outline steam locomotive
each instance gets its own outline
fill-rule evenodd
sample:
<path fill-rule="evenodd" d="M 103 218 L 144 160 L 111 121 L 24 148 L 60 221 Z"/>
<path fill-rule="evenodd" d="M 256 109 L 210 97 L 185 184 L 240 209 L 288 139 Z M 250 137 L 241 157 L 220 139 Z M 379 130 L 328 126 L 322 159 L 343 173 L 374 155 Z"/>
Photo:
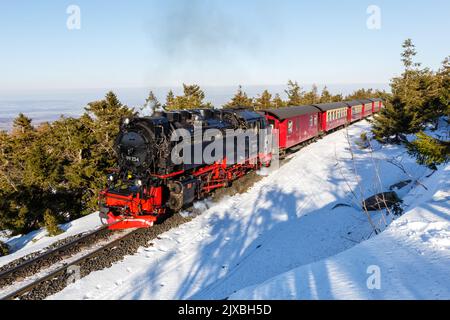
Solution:
<path fill-rule="evenodd" d="M 151 117 L 124 118 L 114 146 L 118 162 L 118 168 L 108 176 L 108 187 L 99 194 L 100 217 L 112 230 L 119 229 L 149 227 L 168 214 L 181 210 L 197 199 L 201 199 L 215 189 L 229 186 L 235 180 L 251 171 L 270 164 L 271 159 L 270 144 L 270 130 L 264 115 L 247 109 L 217 110 L 208 109 L 199 109 L 170 112 L 158 112 Z"/>

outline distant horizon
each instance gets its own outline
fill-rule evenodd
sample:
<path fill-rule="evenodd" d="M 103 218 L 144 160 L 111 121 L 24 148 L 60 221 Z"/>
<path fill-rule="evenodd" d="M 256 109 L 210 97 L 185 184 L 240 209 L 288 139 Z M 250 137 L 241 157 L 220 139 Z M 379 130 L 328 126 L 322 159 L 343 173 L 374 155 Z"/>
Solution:
<path fill-rule="evenodd" d="M 143 85 L 139 86 L 101 86 L 93 88 L 85 87 L 49 88 L 43 89 L 3 90 L 0 88 L 1 101 L 6 101 L 13 97 L 13 100 L 18 100 L 19 96 L 24 97 L 31 96 L 36 97 L 40 95 L 46 96 L 51 95 L 58 98 L 58 94 L 96 92 L 120 91 L 137 90 L 146 90 L 147 93 L 151 91 L 167 91 L 171 90 L 182 93 L 183 84 L 192 85 L 199 85 L 204 91 L 222 89 L 235 89 L 235 92 L 241 86 L 244 91 L 254 91 L 251 89 L 266 89 L 268 90 L 276 88 L 287 88 L 287 82 L 290 80 L 297 81 L 294 79 L 288 79 L 286 83 L 260 84 L 229 84 L 225 85 L 203 84 L 195 82 L 183 83 L 172 86 L 167 85 L 153 86 L 147 86 Z M 370 82 L 364 83 L 352 82 L 330 83 L 302 83 L 298 81 L 297 82 L 303 89 L 308 90 L 315 84 L 320 90 L 326 87 L 330 91 L 335 94 L 341 93 L 348 94 L 349 90 L 353 90 L 363 88 L 367 89 L 371 88 L 375 90 L 380 89 L 388 90 L 390 86 L 390 82 Z M 345 92 L 338 91 L 343 89 Z"/>
<path fill-rule="evenodd" d="M 25 91 L 20 94 L 15 94 L 1 95 L 0 102 L 0 130 L 10 130 L 12 126 L 12 121 L 20 112 L 33 119 L 33 125 L 38 125 L 43 122 L 57 120 L 61 115 L 78 117 L 84 112 L 84 107 L 90 102 L 103 99 L 106 93 L 111 90 L 115 92 L 121 102 L 127 106 L 137 108 L 143 105 L 150 90 L 154 92 L 160 102 L 164 103 L 167 92 L 172 89 L 175 94 L 182 94 L 182 85 L 175 87 L 170 86 L 154 87 L 105 88 L 91 89 L 80 89 L 76 88 L 63 90 L 36 90 L 36 92 Z M 219 107 L 228 102 L 237 91 L 238 85 L 234 86 L 201 86 L 206 96 L 205 101 L 211 102 L 215 107 Z M 320 92 L 325 85 L 331 93 L 347 95 L 358 89 L 369 88 L 389 91 L 389 84 L 363 83 L 359 84 L 316 84 Z M 251 97 L 255 97 L 266 89 L 274 95 L 278 93 L 282 98 L 286 98 L 285 90 L 288 84 L 279 84 L 277 85 L 242 85 L 244 91 Z M 309 90 L 314 84 L 300 84 L 304 90 Z"/>

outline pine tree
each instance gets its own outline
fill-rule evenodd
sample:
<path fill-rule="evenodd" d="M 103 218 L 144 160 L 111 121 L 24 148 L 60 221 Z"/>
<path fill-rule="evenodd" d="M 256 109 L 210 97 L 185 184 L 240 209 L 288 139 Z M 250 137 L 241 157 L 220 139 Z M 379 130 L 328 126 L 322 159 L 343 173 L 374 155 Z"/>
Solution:
<path fill-rule="evenodd" d="M 281 99 L 280 94 L 277 93 L 274 98 L 273 101 L 273 107 L 276 108 L 283 108 L 287 106 L 287 103 Z"/>
<path fill-rule="evenodd" d="M 242 107 L 249 108 L 253 108 L 253 99 L 248 97 L 248 96 L 243 90 L 241 85 L 240 84 L 236 93 L 228 103 L 223 106 L 223 108 L 238 108 Z"/>
<path fill-rule="evenodd" d="M 418 164 L 425 165 L 431 169 L 436 170 L 438 164 L 446 163 L 450 161 L 450 141 L 442 141 L 429 136 L 423 132 L 417 133 L 417 139 L 412 142 L 407 144 L 408 153 L 416 157 Z"/>
<path fill-rule="evenodd" d="M 303 104 L 307 105 L 316 104 L 320 102 L 320 98 L 318 94 L 318 89 L 316 85 L 314 83 L 311 90 L 305 94 L 303 100 Z"/>
<path fill-rule="evenodd" d="M 331 94 L 326 86 L 325 86 L 322 91 L 320 98 L 320 103 L 329 103 L 333 102 L 333 98 L 332 94 Z"/>
<path fill-rule="evenodd" d="M 164 109 L 171 110 L 175 109 L 174 108 L 174 104 L 175 98 L 174 92 L 171 90 L 170 89 L 166 97 L 166 102 L 164 106 Z"/>
<path fill-rule="evenodd" d="M 60 234 L 63 232 L 60 228 L 57 220 L 54 213 L 53 213 L 51 209 L 47 209 L 44 213 L 44 225 L 47 231 L 50 236 L 55 236 Z"/>
<path fill-rule="evenodd" d="M 407 111 L 404 104 L 399 97 L 394 97 L 392 101 L 385 102 L 385 106 L 374 118 L 372 126 L 372 131 L 374 134 L 375 139 L 381 142 L 388 142 L 399 143 L 406 140 L 405 135 L 411 132 L 410 124 L 413 118 L 412 114 Z"/>
<path fill-rule="evenodd" d="M 367 89 L 361 88 L 363 89 L 359 89 L 350 94 L 346 96 L 345 100 L 356 100 L 372 98 L 378 98 L 374 92 L 372 88 Z"/>
<path fill-rule="evenodd" d="M 13 124 L 13 134 L 17 134 L 17 135 L 21 134 L 23 135 L 35 130 L 31 124 L 32 120 L 24 115 L 23 113 L 20 113 L 16 119 L 14 119 Z"/>
<path fill-rule="evenodd" d="M 414 57 L 416 56 L 417 52 L 415 48 L 415 46 L 410 38 L 409 38 L 404 41 L 402 45 L 403 51 L 401 54 L 402 59 L 401 59 L 405 67 L 405 71 L 410 71 L 416 68 L 420 67 L 420 63 L 418 63 L 414 62 Z"/>
<path fill-rule="evenodd" d="M 441 68 L 438 71 L 435 76 L 434 88 L 433 89 L 434 95 L 432 96 L 429 108 L 430 112 L 431 119 L 435 124 L 436 129 L 439 122 L 437 121 L 439 117 L 446 116 L 450 119 L 450 55 L 443 60 Z"/>
<path fill-rule="evenodd" d="M 294 81 L 290 80 L 288 82 L 288 89 L 284 91 L 286 92 L 288 98 L 287 103 L 288 106 L 297 106 L 301 105 L 304 99 L 304 93 L 302 89 L 297 82 L 292 82 Z"/>
<path fill-rule="evenodd" d="M 400 77 L 393 78 L 391 82 L 391 87 L 392 95 L 386 102 L 386 108 L 374 117 L 373 130 L 376 139 L 380 141 L 392 141 L 397 142 L 404 141 L 405 134 L 415 133 L 423 128 L 426 103 L 429 98 L 427 89 L 431 73 L 427 69 L 419 70 L 420 63 L 415 63 L 413 58 L 416 54 L 415 48 L 410 39 L 407 39 L 403 44 L 403 51 L 401 55 L 401 59 L 404 65 L 404 71 Z"/>
<path fill-rule="evenodd" d="M 209 102 L 204 102 L 205 94 L 198 85 L 189 85 L 183 84 L 183 89 L 184 95 L 180 96 L 173 97 L 173 93 L 169 92 L 169 94 L 167 98 L 166 107 L 167 110 L 172 110 L 195 109 L 212 108 L 212 104 Z"/>
<path fill-rule="evenodd" d="M 92 119 L 85 118 L 85 120 L 91 120 L 86 123 L 90 128 L 94 134 L 98 143 L 99 151 L 104 152 L 112 158 L 114 157 L 113 142 L 119 131 L 121 121 L 125 118 L 134 115 L 131 109 L 121 103 L 115 94 L 111 91 L 106 94 L 105 99 L 89 103 L 85 109 L 88 116 Z"/>
<path fill-rule="evenodd" d="M 262 94 L 258 96 L 255 100 L 255 110 L 259 110 L 270 109 L 274 107 L 273 103 L 272 102 L 272 95 L 267 91 L 269 90 L 264 90 Z"/>
<path fill-rule="evenodd" d="M 16 119 L 12 133 L 0 132 L 0 229 L 9 229 L 15 234 L 23 234 L 46 224 L 52 234 L 57 233 L 57 222 L 78 218 L 81 214 L 90 213 L 96 210 L 98 193 L 105 186 L 107 169 L 113 167 L 116 163 L 112 146 L 118 132 L 121 119 L 135 115 L 133 111 L 122 104 L 111 91 L 103 100 L 90 103 L 80 118 L 62 118 L 52 123 L 44 123 L 35 129 L 31 124 L 31 119 L 21 115 Z"/>
<path fill-rule="evenodd" d="M 155 112 L 156 111 L 161 109 L 162 107 L 161 103 L 158 100 L 153 91 L 150 91 L 148 96 L 145 101 L 144 105 L 140 108 L 140 114 L 144 116 L 152 116 Z"/>

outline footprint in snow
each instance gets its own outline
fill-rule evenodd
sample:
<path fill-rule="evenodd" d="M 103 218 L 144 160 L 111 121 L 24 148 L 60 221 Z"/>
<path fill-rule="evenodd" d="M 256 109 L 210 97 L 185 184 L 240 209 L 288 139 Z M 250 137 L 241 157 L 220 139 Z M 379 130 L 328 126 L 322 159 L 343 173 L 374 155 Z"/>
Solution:
<path fill-rule="evenodd" d="M 85 300 L 89 300 L 94 298 L 94 294 L 90 293 L 86 293 L 83 298 Z"/>
<path fill-rule="evenodd" d="M 121 280 L 118 280 L 115 282 L 116 286 L 121 286 L 123 284 L 123 280 L 119 279 Z"/>

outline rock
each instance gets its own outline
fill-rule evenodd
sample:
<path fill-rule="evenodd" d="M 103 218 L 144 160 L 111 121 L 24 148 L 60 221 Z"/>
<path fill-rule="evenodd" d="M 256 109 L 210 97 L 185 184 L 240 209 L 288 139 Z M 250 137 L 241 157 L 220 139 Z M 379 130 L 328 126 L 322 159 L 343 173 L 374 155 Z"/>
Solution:
<path fill-rule="evenodd" d="M 387 208 L 397 208 L 402 201 L 398 196 L 396 192 L 392 191 L 388 192 L 385 192 L 377 194 L 368 198 L 362 202 L 362 207 L 370 211 L 376 211 L 381 210 Z"/>
<path fill-rule="evenodd" d="M 389 190 L 393 191 L 391 190 L 397 189 L 401 189 L 406 186 L 412 182 L 413 181 L 409 179 L 407 180 L 401 181 L 397 183 L 390 186 L 389 189 Z"/>

